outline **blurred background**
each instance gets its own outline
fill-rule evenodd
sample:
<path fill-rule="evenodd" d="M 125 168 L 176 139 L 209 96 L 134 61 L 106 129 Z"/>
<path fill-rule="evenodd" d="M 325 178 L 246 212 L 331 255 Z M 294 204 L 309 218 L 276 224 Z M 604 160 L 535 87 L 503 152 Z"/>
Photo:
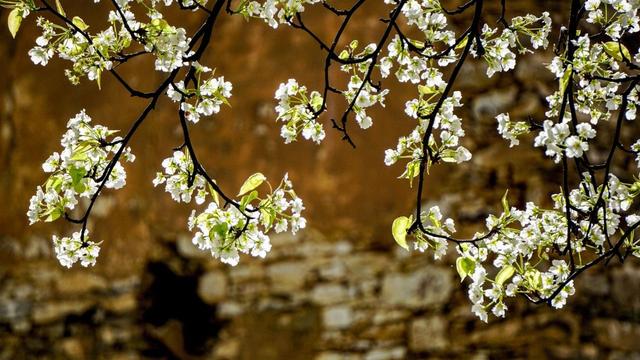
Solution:
<path fill-rule="evenodd" d="M 283 26 L 274 32 L 261 21 L 223 15 L 216 27 L 212 44 L 203 61 L 234 84 L 231 106 L 192 127 L 194 141 L 203 163 L 224 190 L 233 195 L 247 176 L 259 170 L 276 181 L 287 171 L 307 208 L 308 229 L 295 236 L 273 235 L 273 250 L 264 261 L 243 257 L 238 267 L 227 267 L 192 246 L 185 222 L 194 205 L 175 204 L 164 190 L 150 184 L 162 162 L 182 140 L 175 105 L 164 98 L 131 142 L 137 161 L 127 166 L 127 187 L 102 193 L 90 223 L 93 240 L 105 240 L 96 268 L 63 269 L 52 254 L 51 234 L 69 234 L 75 227 L 64 223 L 29 226 L 26 216 L 28 200 L 45 178 L 39 165 L 58 148 L 67 120 L 84 108 L 94 122 L 125 131 L 146 103 L 130 98 L 112 78 L 103 76 L 101 92 L 92 82 L 72 87 L 63 75 L 64 63 L 57 58 L 45 68 L 32 65 L 27 54 L 38 34 L 32 16 L 26 20 L 15 42 L 6 29 L 6 10 L 0 13 L 0 216 L 0 359 L 430 359 L 546 359 L 640 359 L 640 268 L 631 262 L 595 268 L 577 280 L 577 293 L 561 311 L 528 304 L 522 298 L 511 302 L 507 319 L 482 323 L 471 314 L 465 284 L 460 284 L 450 258 L 434 263 L 430 254 L 408 253 L 396 246 L 389 232 L 393 218 L 414 211 L 414 191 L 401 179 L 402 166 L 385 167 L 383 150 L 396 146 L 397 138 L 411 129 L 411 122 L 404 114 L 404 102 L 415 97 L 415 87 L 391 85 L 385 108 L 374 112 L 374 126 L 364 132 L 351 124 L 351 134 L 358 148 L 352 149 L 326 121 L 327 138 L 320 147 L 305 141 L 284 145 L 275 119 L 273 94 L 278 85 L 293 76 L 313 90 L 323 85 L 323 54 L 306 34 Z M 461 237 L 481 229 L 486 215 L 499 209 L 499 199 L 508 187 L 511 202 L 520 206 L 529 200 L 548 205 L 548 195 L 559 188 L 559 169 L 526 139 L 514 150 L 496 133 L 495 114 L 510 111 L 512 119 L 543 118 L 546 95 L 557 85 L 544 66 L 553 57 L 550 51 L 522 57 L 515 71 L 486 78 L 484 64 L 473 61 L 464 66 L 456 87 L 464 93 L 463 125 L 467 134 L 464 145 L 475 155 L 471 164 L 437 166 L 428 178 L 425 204 L 438 204 L 445 215 L 455 219 Z M 378 40 L 386 7 L 376 0 L 367 3 L 347 31 L 344 46 L 354 37 L 364 44 Z M 134 87 L 151 90 L 162 79 L 149 60 L 139 59 L 118 69 Z M 555 22 L 564 21 L 568 1 L 509 1 L 509 16 L 550 11 Z M 95 28 L 101 28 L 108 6 L 64 1 L 66 13 L 81 16 Z M 305 12 L 306 23 L 326 40 L 332 37 L 339 23 L 325 11 L 321 9 Z M 202 23 L 202 14 L 173 11 L 168 18 L 192 30 Z M 332 97 L 327 116 L 338 117 L 347 104 Z M 495 22 L 499 1 L 487 1 L 486 22 Z M 616 174 L 631 170 L 631 164 L 616 164 Z M 464 16 L 451 21 L 462 29 L 469 19 Z M 457 1 L 444 1 L 452 9 Z"/>

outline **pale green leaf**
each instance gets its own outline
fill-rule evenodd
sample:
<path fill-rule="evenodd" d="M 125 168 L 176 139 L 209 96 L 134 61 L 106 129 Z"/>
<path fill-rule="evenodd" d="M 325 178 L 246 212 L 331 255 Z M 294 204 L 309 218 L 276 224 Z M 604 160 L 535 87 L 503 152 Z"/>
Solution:
<path fill-rule="evenodd" d="M 395 219 L 392 224 L 392 234 L 397 244 L 403 248 L 409 250 L 406 240 L 407 231 L 411 224 L 410 218 L 402 216 Z"/>
<path fill-rule="evenodd" d="M 560 80 L 560 93 L 561 97 L 564 96 L 564 93 L 566 89 L 572 74 L 573 70 L 572 65 L 569 65 L 565 71 L 561 79 Z"/>
<path fill-rule="evenodd" d="M 266 177 L 261 173 L 256 173 L 247 178 L 247 179 L 241 187 L 240 192 L 239 190 L 238 196 L 244 195 L 245 194 L 255 189 L 263 183 L 266 179 Z"/>
<path fill-rule="evenodd" d="M 212 184 L 207 183 L 209 190 L 210 193 L 213 199 L 213 200 L 216 204 L 216 205 L 220 206 L 220 204 L 218 194 L 215 190 L 211 185 Z"/>
<path fill-rule="evenodd" d="M 506 266 L 502 268 L 496 276 L 495 281 L 496 284 L 501 285 L 515 274 L 515 268 L 511 265 L 506 265 Z"/>
<path fill-rule="evenodd" d="M 456 150 L 450 149 L 444 149 L 440 154 L 440 158 L 443 162 L 452 163 L 458 162 L 457 161 L 457 154 Z"/>
<path fill-rule="evenodd" d="M 465 47 L 466 46 L 469 39 L 469 36 L 467 36 L 456 45 L 455 49 L 461 49 Z"/>
<path fill-rule="evenodd" d="M 66 17 L 66 14 L 61 4 L 60 0 L 56 0 L 56 6 L 58 13 L 62 14 L 61 15 Z"/>
<path fill-rule="evenodd" d="M 22 13 L 18 8 L 14 8 L 9 14 L 8 19 L 8 27 L 11 34 L 14 39 L 21 25 L 22 19 L 23 21 Z"/>
<path fill-rule="evenodd" d="M 501 200 L 501 201 L 503 208 L 504 214 L 508 216 L 510 215 L 510 208 L 508 202 L 507 195 L 508 197 L 508 189 L 507 189 Z"/>
<path fill-rule="evenodd" d="M 248 194 L 242 197 L 240 203 L 241 209 L 244 210 L 247 206 L 249 204 L 258 197 L 258 192 L 254 190 L 255 191 L 252 191 Z"/>
<path fill-rule="evenodd" d="M 632 59 L 629 50 L 622 44 L 618 42 L 614 41 L 610 41 L 603 44 L 604 49 L 606 53 L 610 56 L 614 58 L 618 61 L 622 61 L 625 59 L 630 60 Z"/>
<path fill-rule="evenodd" d="M 60 209 L 56 208 L 51 208 L 50 210 L 45 213 L 45 215 L 49 215 L 45 218 L 44 222 L 52 222 L 58 219 L 62 215 L 62 211 Z"/>
<path fill-rule="evenodd" d="M 84 31 L 88 29 L 89 27 L 84 21 L 83 19 L 77 16 L 76 16 L 72 18 L 72 23 L 78 28 L 82 31 Z"/>
<path fill-rule="evenodd" d="M 470 258 L 466 257 L 459 257 L 456 261 L 456 269 L 461 279 L 461 283 L 468 275 L 472 274 L 475 269 L 476 264 L 474 260 Z"/>

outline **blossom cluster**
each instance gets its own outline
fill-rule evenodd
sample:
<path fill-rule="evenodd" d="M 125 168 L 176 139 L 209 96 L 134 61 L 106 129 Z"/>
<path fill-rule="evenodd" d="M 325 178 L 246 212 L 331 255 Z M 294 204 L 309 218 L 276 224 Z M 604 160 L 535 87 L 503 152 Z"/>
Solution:
<path fill-rule="evenodd" d="M 54 221 L 76 208 L 80 198 L 90 198 L 95 195 L 102 182 L 107 189 L 120 189 L 126 184 L 126 172 L 120 161 L 113 162 L 113 158 L 117 153 L 121 153 L 121 159 L 130 162 L 134 161 L 135 157 L 131 152 L 129 147 L 122 149 L 122 138 L 113 136 L 117 131 L 110 130 L 102 125 L 91 125 L 91 119 L 83 110 L 67 122 L 67 132 L 62 136 L 61 144 L 64 149 L 60 152 L 54 152 L 42 165 L 44 172 L 50 174 L 44 185 L 37 187 L 36 193 L 31 199 L 27 214 L 31 225 L 42 220 L 48 222 Z M 59 256 L 60 262 L 67 265 L 73 263 L 68 259 L 64 260 Z M 81 243 L 82 249 L 86 248 L 87 243 L 77 238 Z M 64 249 L 80 249 L 70 245 L 65 245 Z M 68 253 L 72 250 L 61 252 Z"/>
<path fill-rule="evenodd" d="M 85 32 L 76 31 L 71 25 L 63 27 L 41 17 L 37 21 L 37 25 L 42 29 L 42 33 L 36 40 L 36 46 L 29 51 L 30 58 L 34 64 L 45 66 L 56 54 L 62 59 L 72 62 L 72 67 L 64 71 L 66 76 L 73 84 L 77 84 L 83 76 L 99 84 L 102 72 L 111 70 L 113 66 L 112 56 L 120 52 L 130 44 L 131 38 L 128 32 L 123 28 L 116 30 L 115 24 L 94 36 L 90 36 Z M 84 31 L 87 25 L 78 17 L 74 24 Z"/>
<path fill-rule="evenodd" d="M 221 206 L 216 202 L 209 203 L 206 209 L 199 213 L 194 210 L 189 219 L 189 230 L 196 230 L 192 241 L 199 249 L 209 251 L 214 258 L 218 258 L 224 263 L 234 266 L 238 264 L 241 253 L 249 254 L 254 257 L 264 258 L 271 249 L 271 242 L 267 233 L 272 229 L 278 232 L 290 231 L 294 234 L 299 230 L 306 227 L 306 219 L 300 215 L 304 207 L 302 200 L 295 194 L 291 182 L 286 174 L 278 187 L 262 197 L 254 187 L 258 187 L 262 181 L 254 181 L 263 178 L 259 173 L 249 178 L 241 190 L 249 192 L 242 197 L 238 206 Z"/>
<path fill-rule="evenodd" d="M 260 172 L 249 177 L 242 186 L 238 194 L 239 200 L 220 204 L 217 189 L 212 186 L 212 180 L 195 171 L 195 166 L 187 150 L 175 151 L 172 157 L 165 159 L 162 163 L 164 171 L 158 173 L 153 181 L 154 187 L 165 183 L 165 188 L 176 202 L 190 203 L 193 198 L 197 205 L 204 204 L 210 195 L 211 199 L 205 210 L 198 214 L 193 210 L 188 222 L 190 230 L 197 229 L 192 242 L 202 250 L 210 251 L 213 257 L 231 265 L 236 265 L 239 260 L 239 254 L 244 253 L 264 258 L 271 248 L 268 232 L 272 230 L 278 233 L 289 231 L 293 234 L 306 227 L 306 219 L 300 215 L 304 207 L 302 200 L 295 193 L 291 182 L 286 174 L 276 189 L 269 185 L 270 192 L 261 196 L 257 189 L 267 180 Z"/>
<path fill-rule="evenodd" d="M 85 267 L 96 265 L 96 260 L 99 255 L 100 249 L 100 244 L 88 240 L 87 231 L 85 231 L 84 239 L 81 239 L 81 232 L 74 232 L 71 237 L 63 237 L 61 238 L 55 235 L 53 237 L 54 251 L 61 265 L 70 268 L 79 261 L 81 265 Z"/>
<path fill-rule="evenodd" d="M 511 21 L 511 25 L 504 29 L 498 36 L 498 29 L 490 27 L 487 23 L 483 27 L 480 40 L 483 51 L 482 56 L 488 65 L 487 72 L 487 76 L 491 77 L 497 72 L 504 72 L 514 69 L 516 64 L 516 55 L 513 51 L 514 48 L 520 53 L 525 53 L 529 50 L 522 43 L 519 38 L 519 35 L 529 36 L 532 49 L 545 48 L 548 46 L 548 36 L 551 30 L 551 20 L 549 13 L 545 12 L 539 17 L 529 14 L 523 17 L 514 17 Z M 478 44 L 475 44 L 474 53 L 478 53 Z"/>
<path fill-rule="evenodd" d="M 419 98 L 407 102 L 405 106 L 405 113 L 412 118 L 417 120 L 417 125 L 409 135 L 400 138 L 395 149 L 386 149 L 385 154 L 385 165 L 390 166 L 404 158 L 408 159 L 404 172 L 400 177 L 412 180 L 420 174 L 420 163 L 425 155 L 428 157 L 427 168 L 437 161 L 453 163 L 462 163 L 470 160 L 472 156 L 468 149 L 461 145 L 459 140 L 466 135 L 462 125 L 462 119 L 454 113 L 455 109 L 462 106 L 461 100 L 462 94 L 457 90 L 451 96 L 444 99 L 437 113 L 433 115 L 436 105 L 432 100 L 443 90 L 435 86 L 440 82 L 435 79 L 433 87 L 425 86 L 419 86 Z M 423 154 L 423 139 L 428 129 L 439 131 L 440 142 L 430 135 L 427 150 L 429 154 Z"/>
<path fill-rule="evenodd" d="M 309 5 L 318 3 L 322 0 L 262 0 L 258 1 L 244 1 L 236 11 L 246 17 L 250 17 L 263 19 L 267 24 L 273 28 L 277 28 L 281 24 L 289 25 L 289 20 L 297 14 L 303 12 L 305 9 L 304 5 L 309 4 Z"/>
<path fill-rule="evenodd" d="M 190 50 L 190 38 L 187 37 L 185 28 L 176 27 L 169 24 L 166 20 L 159 18 L 154 18 L 148 23 L 143 26 L 146 35 L 145 48 L 146 51 L 154 54 L 156 58 L 155 63 L 156 70 L 164 72 L 170 72 L 187 64 L 186 60 L 192 53 Z"/>
<path fill-rule="evenodd" d="M 612 39 L 616 41 L 626 34 L 637 33 L 640 29 L 640 22 L 637 15 L 638 9 L 637 2 L 626 0 L 587 0 L 584 6 L 587 13 L 587 22 L 601 26 L 604 33 Z"/>
<path fill-rule="evenodd" d="M 588 140 L 596 137 L 596 132 L 589 123 L 581 123 L 576 126 L 575 132 L 572 136 L 571 126 L 568 120 L 560 123 L 554 123 L 550 120 L 545 120 L 543 124 L 543 128 L 535 139 L 535 146 L 546 146 L 545 154 L 550 157 L 554 157 L 555 162 L 560 162 L 563 154 L 570 158 L 580 158 L 589 148 Z"/>
<path fill-rule="evenodd" d="M 208 192 L 206 180 L 200 175 L 195 173 L 194 165 L 190 158 L 189 152 L 185 149 L 178 151 L 174 151 L 173 156 L 165 159 L 162 162 L 163 172 L 158 172 L 153 181 L 154 188 L 165 183 L 165 191 L 169 193 L 174 201 L 179 202 L 190 203 L 196 192 L 195 198 L 196 204 L 201 204 L 205 202 Z M 215 196 L 215 192 L 211 194 Z"/>
<path fill-rule="evenodd" d="M 167 95 L 173 102 L 180 102 L 181 109 L 185 114 L 186 119 L 194 123 L 199 122 L 201 116 L 210 116 L 219 112 L 221 104 L 229 104 L 228 99 L 231 97 L 232 83 L 225 80 L 223 76 L 215 78 L 212 77 L 206 80 L 201 79 L 202 75 L 211 72 L 211 69 L 196 62 L 194 62 L 196 81 L 195 88 L 185 88 L 184 80 L 170 85 L 167 90 Z"/>
<path fill-rule="evenodd" d="M 353 104 L 352 109 L 355 115 L 355 120 L 362 129 L 368 129 L 372 124 L 372 118 L 367 114 L 366 109 L 379 103 L 384 108 L 384 100 L 389 91 L 388 89 L 379 90 L 370 81 L 366 80 L 372 61 L 368 60 L 355 64 L 346 64 L 341 66 L 341 70 L 350 76 L 347 89 L 341 93 L 349 104 Z M 373 53 L 376 49 L 376 44 L 369 44 L 359 53 L 354 52 L 358 46 L 358 41 L 352 41 L 348 48 L 340 54 L 341 59 L 358 58 L 363 58 Z"/>
<path fill-rule="evenodd" d="M 507 309 L 504 298 L 523 294 L 544 299 L 551 298 L 551 305 L 557 308 L 563 307 L 568 297 L 574 293 L 573 281 L 569 279 L 570 267 L 566 259 L 555 258 L 553 248 L 570 249 L 577 266 L 583 266 L 588 258 L 585 254 L 588 250 L 603 251 L 607 240 L 623 227 L 622 214 L 630 209 L 633 202 L 640 192 L 640 184 L 623 182 L 611 174 L 607 183 L 595 189 L 590 174 L 584 173 L 580 184 L 566 196 L 561 193 L 551 195 L 554 205 L 553 209 L 544 209 L 530 202 L 521 210 L 508 205 L 506 194 L 503 200 L 503 213 L 498 216 L 490 215 L 486 220 L 487 233 L 476 233 L 474 243 L 461 243 L 457 248 L 459 255 L 455 265 L 463 281 L 468 276 L 472 281 L 468 291 L 474 313 L 483 320 L 487 322 L 489 309 L 495 316 L 504 317 Z M 453 222 L 449 220 L 440 226 L 441 215 L 437 207 L 433 207 L 423 222 L 429 224 L 425 233 L 416 232 L 414 238 L 414 248 L 424 251 L 424 237 L 436 233 L 446 239 L 453 230 Z M 567 197 L 571 203 L 570 220 L 577 225 L 577 232 L 567 232 L 566 201 Z M 633 251 L 633 256 L 638 256 L 639 239 L 631 239 L 628 245 Z M 640 220 L 637 215 L 629 215 L 624 220 L 629 227 L 637 224 Z M 435 257 L 442 256 L 441 250 L 433 245 Z M 490 278 L 490 265 L 496 269 L 495 276 Z M 596 213 L 596 221 L 583 214 Z M 603 207 L 598 207 L 598 197 L 602 197 Z M 450 232 L 435 232 L 445 226 Z"/>
<path fill-rule="evenodd" d="M 152 0 L 145 2 L 149 22 L 138 21 L 131 7 L 132 0 L 118 1 L 119 9 L 110 11 L 108 17 L 108 27 L 104 30 L 92 33 L 89 26 L 82 18 L 75 16 L 62 26 L 41 17 L 36 22 L 43 32 L 36 40 L 36 45 L 29 52 L 32 62 L 44 66 L 56 55 L 72 63 L 71 67 L 64 72 L 73 85 L 79 83 L 81 77 L 85 77 L 100 84 L 101 74 L 105 71 L 110 71 L 116 62 L 121 62 L 126 51 L 136 42 L 144 46 L 144 52 L 155 55 L 155 70 L 163 72 L 169 72 L 189 64 L 188 58 L 193 54 L 190 47 L 190 39 L 183 28 L 170 25 L 163 17 L 161 12 L 156 8 L 160 1 Z M 181 1 L 182 6 L 194 6 L 196 1 Z M 171 5 L 173 1 L 168 0 L 163 2 L 165 6 Z M 57 11 L 62 15 L 66 15 L 60 6 Z M 197 4 L 204 5 L 206 1 L 198 0 Z"/>
<path fill-rule="evenodd" d="M 387 47 L 387 54 L 379 60 L 380 73 L 383 78 L 388 77 L 395 61 L 397 68 L 395 75 L 399 82 L 409 81 L 414 84 L 431 77 L 436 64 L 440 66 L 446 66 L 456 60 L 456 43 L 455 32 L 448 28 L 448 21 L 439 2 L 435 0 L 426 1 L 408 1 L 403 7 L 401 13 L 408 25 L 414 27 L 422 37 L 418 39 L 410 38 L 405 35 L 396 34 Z M 384 3 L 393 4 L 391 0 Z M 436 50 L 440 47 L 445 50 Z"/>
<path fill-rule="evenodd" d="M 529 132 L 530 126 L 526 122 L 520 121 L 515 122 L 511 121 L 509 114 L 502 113 L 496 116 L 498 133 L 506 140 L 510 140 L 510 147 L 519 145 L 519 141 L 518 137 Z"/>
<path fill-rule="evenodd" d="M 421 213 L 422 223 L 425 224 L 424 231 L 416 232 L 415 237 L 414 246 L 415 250 L 422 252 L 429 250 L 433 251 L 434 259 L 441 259 L 446 253 L 448 249 L 448 242 L 446 239 L 456 232 L 455 223 L 451 218 L 446 218 L 443 222 L 443 216 L 438 206 L 432 206 L 428 212 Z"/>
<path fill-rule="evenodd" d="M 322 95 L 318 91 L 313 91 L 309 94 L 306 87 L 299 85 L 295 79 L 289 79 L 287 83 L 281 83 L 275 94 L 275 99 L 279 102 L 275 109 L 278 116 L 277 120 L 285 123 L 281 128 L 281 136 L 285 139 L 285 143 L 290 143 L 296 140 L 300 132 L 305 139 L 314 141 L 319 144 L 325 137 L 325 133 L 323 125 L 316 121 L 317 115 L 322 111 L 323 101 Z"/>

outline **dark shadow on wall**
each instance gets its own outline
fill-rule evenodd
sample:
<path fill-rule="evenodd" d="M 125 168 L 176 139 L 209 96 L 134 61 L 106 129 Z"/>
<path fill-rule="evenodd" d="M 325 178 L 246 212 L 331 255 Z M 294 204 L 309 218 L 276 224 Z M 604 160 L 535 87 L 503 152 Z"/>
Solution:
<path fill-rule="evenodd" d="M 216 307 L 204 303 L 197 294 L 199 271 L 180 273 L 173 269 L 169 264 L 162 262 L 150 262 L 147 267 L 141 298 L 142 321 L 145 325 L 145 332 L 144 337 L 147 345 L 142 355 L 153 358 L 172 359 L 195 359 L 209 352 L 217 340 L 220 330 L 225 326 L 225 322 L 216 318 Z"/>

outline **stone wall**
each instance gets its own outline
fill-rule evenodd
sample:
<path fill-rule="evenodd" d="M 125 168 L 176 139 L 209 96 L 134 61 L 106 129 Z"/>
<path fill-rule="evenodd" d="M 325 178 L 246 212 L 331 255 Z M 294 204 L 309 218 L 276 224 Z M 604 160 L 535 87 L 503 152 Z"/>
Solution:
<path fill-rule="evenodd" d="M 277 85 L 293 75 L 311 87 L 320 85 L 322 64 L 317 48 L 302 34 L 285 28 L 273 33 L 260 23 L 228 18 L 219 24 L 219 36 L 205 62 L 234 83 L 233 108 L 224 109 L 219 118 L 199 123 L 193 137 L 208 168 L 222 186 L 232 192 L 248 174 L 259 170 L 276 179 L 288 170 L 300 196 L 306 200 L 310 228 L 296 237 L 273 236 L 274 251 L 263 262 L 243 257 L 238 268 L 223 266 L 192 246 L 185 228 L 190 208 L 174 204 L 168 195 L 152 188 L 151 181 L 161 161 L 180 140 L 174 108 L 164 100 L 132 145 L 138 159 L 129 170 L 128 186 L 121 191 L 104 193 L 91 226 L 95 239 L 104 239 L 103 251 L 96 268 L 65 270 L 53 258 L 49 234 L 69 231 L 67 224 L 28 226 L 24 214 L 34 187 L 44 180 L 38 166 L 55 149 L 67 119 L 84 107 L 97 122 L 124 129 L 144 104 L 128 98 L 113 80 L 105 77 L 100 94 L 92 85 L 68 86 L 59 60 L 46 70 L 30 65 L 26 54 L 36 33 L 34 27 L 24 27 L 15 43 L 0 31 L 0 106 L 0 294 L 0 359 L 375 359 L 434 358 L 491 359 L 532 358 L 640 359 L 640 269 L 637 262 L 596 268 L 577 281 L 577 293 L 562 311 L 531 305 L 521 299 L 511 302 L 508 318 L 484 324 L 471 315 L 464 284 L 460 284 L 449 259 L 433 263 L 428 255 L 407 253 L 395 247 L 388 228 L 392 219 L 413 209 L 413 191 L 397 178 L 400 167 L 386 168 L 382 162 L 383 151 L 411 126 L 403 114 L 403 103 L 414 96 L 412 87 L 393 86 L 385 111 L 378 111 L 372 129 L 354 132 L 355 152 L 332 130 L 321 147 L 306 143 L 283 145 L 274 122 L 272 95 Z M 542 65 L 550 60 L 549 54 L 524 57 L 514 72 L 487 79 L 480 63 L 466 64 L 457 86 L 465 95 L 462 115 L 468 136 L 465 144 L 474 154 L 474 162 L 460 166 L 441 166 L 429 176 L 426 203 L 437 204 L 456 221 L 463 237 L 479 229 L 485 216 L 496 209 L 506 187 L 514 203 L 543 202 L 558 188 L 557 169 L 540 151 L 526 146 L 507 152 L 508 145 L 496 135 L 494 115 L 508 110 L 516 119 L 530 114 L 541 119 L 553 80 Z M 369 16 L 349 30 L 350 36 L 371 41 L 380 25 L 375 15 L 378 5 L 371 1 L 362 11 Z M 561 14 L 569 4 L 551 1 L 515 1 L 510 7 L 513 14 L 546 10 Z M 136 87 L 151 88 L 160 78 L 146 77 L 141 63 L 121 69 Z M 328 37 L 333 20 L 315 13 L 308 22 Z M 342 111 L 344 104 L 335 98 L 328 112 L 334 117 Z M 73 3 L 67 10 L 91 17 L 84 6 Z M 196 15 L 184 19 L 193 27 L 201 20 Z M 627 164 L 618 164 L 615 171 L 634 170 Z M 627 137 L 638 131 L 629 126 Z"/>
<path fill-rule="evenodd" d="M 25 260 L 24 265 L 5 272 L 1 277 L 0 308 L 0 359 L 135 359 L 139 358 L 186 359 L 419 359 L 426 358 L 501 359 L 523 358 L 592 359 L 640 359 L 640 296 L 640 270 L 630 264 L 586 275 L 578 283 L 578 293 L 562 311 L 528 304 L 521 299 L 511 304 L 508 319 L 481 323 L 470 312 L 464 290 L 451 266 L 446 263 L 433 263 L 421 255 L 410 255 L 402 250 L 380 251 L 345 240 L 331 241 L 315 231 L 308 231 L 296 237 L 274 236 L 274 248 L 267 261 L 244 259 L 240 267 L 228 268 L 194 247 L 187 236 L 158 243 L 143 272 L 120 278 L 109 278 L 87 270 L 64 271 L 51 263 L 48 242 L 34 240 L 29 248 L 16 250 Z"/>

